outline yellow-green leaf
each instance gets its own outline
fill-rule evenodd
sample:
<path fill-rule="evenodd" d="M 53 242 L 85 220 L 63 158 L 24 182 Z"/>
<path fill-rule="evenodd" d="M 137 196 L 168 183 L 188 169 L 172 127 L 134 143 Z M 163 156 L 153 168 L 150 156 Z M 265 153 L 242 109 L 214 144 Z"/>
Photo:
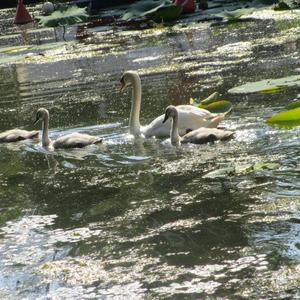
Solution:
<path fill-rule="evenodd" d="M 300 125 L 300 108 L 297 108 L 290 110 L 279 113 L 273 116 L 266 121 L 271 124 L 275 124 L 287 127 L 291 127 L 298 126 Z"/>
<path fill-rule="evenodd" d="M 232 103 L 229 101 L 222 100 L 224 101 L 219 101 L 211 103 L 207 105 L 205 105 L 201 104 L 197 107 L 205 109 L 213 113 L 221 113 L 230 111 L 232 108 Z"/>

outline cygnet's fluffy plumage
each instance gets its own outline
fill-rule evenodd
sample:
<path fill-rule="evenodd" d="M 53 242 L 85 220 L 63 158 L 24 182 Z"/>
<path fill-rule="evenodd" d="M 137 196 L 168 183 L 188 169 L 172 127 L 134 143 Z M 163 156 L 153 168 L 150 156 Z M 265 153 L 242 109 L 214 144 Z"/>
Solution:
<path fill-rule="evenodd" d="M 39 131 L 30 131 L 19 129 L 12 129 L 4 132 L 0 133 L 0 143 L 16 142 L 19 141 L 27 139 L 34 139 L 39 137 Z"/>
<path fill-rule="evenodd" d="M 54 149 L 65 148 L 81 148 L 93 144 L 102 143 L 102 138 L 86 134 L 78 133 L 73 133 L 66 135 L 60 137 L 53 141 L 48 137 L 49 119 L 49 114 L 48 110 L 44 108 L 40 108 L 36 113 L 36 117 L 35 124 L 41 119 L 43 123 L 42 142 L 43 147 L 53 147 Z"/>
<path fill-rule="evenodd" d="M 229 139 L 233 137 L 234 132 L 228 130 L 224 130 L 215 128 L 208 128 L 202 127 L 191 131 L 187 133 L 181 137 L 178 132 L 178 112 L 176 107 L 171 105 L 167 107 L 164 118 L 163 122 L 165 122 L 169 119 L 172 119 L 172 126 L 170 132 L 170 136 L 172 145 L 178 145 L 181 143 L 187 143 L 202 144 L 219 140 L 224 141 Z"/>

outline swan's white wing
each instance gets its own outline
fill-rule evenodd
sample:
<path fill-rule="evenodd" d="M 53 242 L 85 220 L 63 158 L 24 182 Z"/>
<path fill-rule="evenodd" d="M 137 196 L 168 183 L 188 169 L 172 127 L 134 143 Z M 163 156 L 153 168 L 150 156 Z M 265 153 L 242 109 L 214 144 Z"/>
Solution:
<path fill-rule="evenodd" d="M 179 126 L 179 134 L 183 136 L 188 128 L 194 130 L 200 127 L 216 127 L 221 120 L 224 116 L 223 115 L 213 114 L 207 110 L 203 109 L 190 105 L 180 105 L 176 107 L 178 112 L 179 120 L 178 124 Z M 164 123 L 162 123 L 164 116 L 163 114 L 152 121 L 149 125 L 142 128 L 142 133 L 147 137 L 153 136 L 160 137 L 166 137 L 170 135 L 171 125 L 171 119 L 169 119 Z"/>
<path fill-rule="evenodd" d="M 195 106 L 189 105 L 178 105 L 180 106 L 176 106 L 176 108 L 179 114 L 188 114 L 190 117 L 195 118 L 203 118 L 208 119 L 212 118 L 217 115 L 212 113 L 205 109 L 200 108 Z"/>

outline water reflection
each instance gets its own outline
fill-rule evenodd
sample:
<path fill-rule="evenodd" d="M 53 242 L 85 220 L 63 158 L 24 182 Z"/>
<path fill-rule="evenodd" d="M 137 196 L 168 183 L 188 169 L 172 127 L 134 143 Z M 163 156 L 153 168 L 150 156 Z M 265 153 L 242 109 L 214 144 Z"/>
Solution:
<path fill-rule="evenodd" d="M 157 32 L 116 34 L 114 41 L 127 39 L 125 46 L 115 45 L 114 52 L 107 46 L 105 52 L 99 43 L 112 41 L 111 34 L 95 33 L 92 41 L 47 50 L 45 56 L 55 61 L 40 60 L 0 68 L 1 117 L 0 126 L 2 130 L 18 126 L 31 128 L 32 113 L 41 106 L 47 107 L 55 118 L 51 119 L 51 138 L 77 131 L 104 137 L 104 145 L 78 149 L 47 152 L 40 144 L 27 141 L 14 144 L 0 145 L 0 222 L 1 226 L 0 259 L 3 263 L 0 272 L 0 294 L 5 298 L 100 298 L 143 299 L 147 297 L 160 299 L 237 298 L 293 296 L 297 293 L 299 242 L 299 128 L 288 130 L 269 126 L 263 121 L 282 108 L 298 92 L 291 89 L 276 94 L 233 96 L 227 94 L 227 89 L 244 82 L 285 75 L 300 67 L 294 47 L 270 47 L 263 38 L 270 31 L 279 34 L 271 20 L 268 24 L 256 22 L 229 31 L 224 27 L 216 29 L 205 25 Z M 168 141 L 156 139 L 133 139 L 127 134 L 131 92 L 121 95 L 115 90 L 121 75 L 126 69 L 140 69 L 143 84 L 142 123 L 147 123 L 162 112 L 168 104 L 187 103 L 190 97 L 204 97 L 217 90 L 226 98 L 234 102 L 234 110 L 222 125 L 237 132 L 235 139 L 229 142 L 204 145 L 185 145 L 179 148 L 171 147 Z M 237 165 L 238 169 L 224 176 L 206 177 L 209 173 L 223 169 L 231 169 Z M 267 163 L 275 164 L 276 168 L 262 167 Z"/>

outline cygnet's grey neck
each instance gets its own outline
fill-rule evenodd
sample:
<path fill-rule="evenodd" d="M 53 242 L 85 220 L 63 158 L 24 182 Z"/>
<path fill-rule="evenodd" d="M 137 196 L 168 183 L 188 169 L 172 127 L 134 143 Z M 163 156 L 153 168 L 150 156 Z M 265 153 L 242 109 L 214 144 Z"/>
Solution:
<path fill-rule="evenodd" d="M 46 112 L 43 118 L 42 133 L 42 145 L 45 147 L 49 146 L 51 144 L 51 140 L 50 140 L 48 135 L 49 123 L 49 114 L 47 113 Z"/>

